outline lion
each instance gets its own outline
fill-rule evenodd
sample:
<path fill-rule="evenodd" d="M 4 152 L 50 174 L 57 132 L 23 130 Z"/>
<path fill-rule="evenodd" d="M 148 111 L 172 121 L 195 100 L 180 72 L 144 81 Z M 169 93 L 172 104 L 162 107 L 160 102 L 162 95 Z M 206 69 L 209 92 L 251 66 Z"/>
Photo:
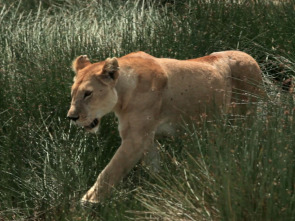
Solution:
<path fill-rule="evenodd" d="M 73 62 L 73 69 L 76 74 L 71 90 L 71 104 L 67 117 L 86 130 L 95 133 L 98 129 L 102 117 L 108 113 L 114 112 L 119 122 L 118 128 L 121 139 L 121 144 L 111 160 L 99 175 L 95 183 L 82 198 L 82 202 L 98 203 L 105 199 L 111 191 L 128 173 L 140 160 L 153 163 L 153 159 L 157 159 L 157 149 L 154 144 L 155 136 L 175 133 L 177 126 L 185 119 L 201 120 L 202 116 L 210 117 L 217 110 L 221 113 L 232 113 L 236 111 L 245 114 L 249 112 L 247 103 L 256 102 L 262 92 L 261 86 L 263 81 L 260 68 L 255 60 L 248 54 L 238 51 L 224 51 L 214 53 L 200 58 L 185 60 L 180 60 L 165 58 L 156 58 L 144 52 L 134 52 L 119 58 L 108 58 L 104 61 L 92 64 L 86 55 L 79 56 Z"/>

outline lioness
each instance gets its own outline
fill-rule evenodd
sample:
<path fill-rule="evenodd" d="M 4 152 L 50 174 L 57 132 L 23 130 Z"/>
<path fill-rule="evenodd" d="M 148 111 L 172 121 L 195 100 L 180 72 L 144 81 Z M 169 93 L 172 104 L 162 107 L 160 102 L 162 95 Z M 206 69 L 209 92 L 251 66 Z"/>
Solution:
<path fill-rule="evenodd" d="M 119 131 L 122 142 L 119 148 L 109 163 L 99 175 L 96 182 L 88 192 L 83 196 L 82 201 L 97 203 L 107 196 L 112 188 L 142 159 L 147 160 L 156 154 L 154 146 L 155 135 L 161 133 L 173 133 L 178 122 L 184 118 L 198 120 L 204 114 L 209 117 L 211 112 L 217 110 L 226 113 L 236 110 L 247 111 L 245 103 L 255 100 L 261 92 L 258 86 L 262 84 L 261 71 L 256 61 L 248 54 L 238 51 L 226 51 L 214 53 L 200 58 L 186 60 L 179 60 L 164 58 L 157 58 L 143 52 L 135 52 L 119 58 L 109 58 L 104 61 L 92 64 L 86 55 L 80 56 L 73 61 L 73 69 L 76 73 L 71 92 L 72 99 L 70 108 L 67 116 L 88 132 L 97 132 L 100 120 L 105 114 L 114 111 L 119 121 Z"/>

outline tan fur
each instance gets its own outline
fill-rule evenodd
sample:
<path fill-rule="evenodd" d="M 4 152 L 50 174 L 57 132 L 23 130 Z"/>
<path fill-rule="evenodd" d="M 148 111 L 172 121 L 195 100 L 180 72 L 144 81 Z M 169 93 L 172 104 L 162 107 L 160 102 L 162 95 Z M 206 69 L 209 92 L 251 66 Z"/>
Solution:
<path fill-rule="evenodd" d="M 98 125 L 93 128 L 89 127 L 95 118 L 99 119 L 109 112 L 114 111 L 119 121 L 119 130 L 122 141 L 121 145 L 109 163 L 99 175 L 94 185 L 84 196 L 82 200 L 90 202 L 99 202 L 108 195 L 111 190 L 135 165 L 139 160 L 155 155 L 154 140 L 156 134 L 163 133 L 173 133 L 178 122 L 184 119 L 193 119 L 197 121 L 203 116 L 211 117 L 212 113 L 221 112 L 225 113 L 240 110 L 244 113 L 248 112 L 245 103 L 256 100 L 261 91 L 257 85 L 262 85 L 262 80 L 260 68 L 254 59 L 245 53 L 237 51 L 227 51 L 215 53 L 201 58 L 181 61 L 173 59 L 161 58 L 156 58 L 143 52 L 132 53 L 117 59 L 113 58 L 105 61 L 93 64 L 79 56 L 74 62 L 74 69 L 77 73 L 75 82 L 72 87 L 72 101 L 68 116 L 76 121 L 78 125 L 83 126 L 91 132 L 97 131 Z M 237 105 L 232 105 L 233 101 Z"/>

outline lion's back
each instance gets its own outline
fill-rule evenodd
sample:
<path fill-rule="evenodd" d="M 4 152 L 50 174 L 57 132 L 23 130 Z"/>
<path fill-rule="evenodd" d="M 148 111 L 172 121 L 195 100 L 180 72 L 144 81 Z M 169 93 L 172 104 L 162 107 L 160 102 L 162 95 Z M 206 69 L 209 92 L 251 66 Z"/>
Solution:
<path fill-rule="evenodd" d="M 256 61 L 249 55 L 243 52 L 237 51 L 225 51 L 215 53 L 199 58 L 187 60 L 163 59 L 157 59 L 167 74 L 168 78 L 167 87 L 164 94 L 164 100 L 163 104 L 166 105 L 167 113 L 175 114 L 180 113 L 191 115 L 201 115 L 205 112 L 210 112 L 219 109 L 226 111 L 230 111 L 229 107 L 233 102 L 240 103 L 252 102 L 257 100 L 257 96 L 261 93 L 262 78 L 261 71 Z M 242 106 L 243 110 L 245 105 Z"/>

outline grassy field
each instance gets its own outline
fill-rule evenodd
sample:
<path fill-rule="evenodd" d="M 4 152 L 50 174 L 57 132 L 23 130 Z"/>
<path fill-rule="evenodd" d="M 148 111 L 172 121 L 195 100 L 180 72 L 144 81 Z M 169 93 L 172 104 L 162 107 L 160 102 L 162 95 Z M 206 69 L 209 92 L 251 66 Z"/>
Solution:
<path fill-rule="evenodd" d="M 20 1 L 0 0 L 0 220 L 192 220 L 295 220 L 295 154 L 294 99 L 289 82 L 295 75 L 295 0 L 283 1 L 278 5 L 257 0 L 240 3 L 198 0 L 153 2 L 140 0 L 119 1 L 107 1 L 45 0 L 42 5 L 36 0 Z M 268 98 L 261 103 L 257 115 L 251 119 L 238 119 L 229 122 L 228 116 L 220 116 L 213 122 L 203 122 L 195 127 L 184 125 L 184 135 L 158 141 L 162 159 L 161 173 L 153 174 L 139 164 L 118 187 L 110 199 L 99 205 L 80 206 L 79 200 L 113 155 L 120 143 L 116 120 L 112 114 L 104 117 L 99 135 L 86 134 L 82 129 L 72 126 L 65 117 L 70 103 L 70 88 L 74 74 L 71 69 L 71 62 L 78 55 L 87 54 L 93 62 L 114 56 L 121 56 L 133 51 L 141 50 L 156 56 L 182 59 L 198 57 L 216 51 L 234 49 L 245 51 L 257 59 L 263 71 Z"/>

